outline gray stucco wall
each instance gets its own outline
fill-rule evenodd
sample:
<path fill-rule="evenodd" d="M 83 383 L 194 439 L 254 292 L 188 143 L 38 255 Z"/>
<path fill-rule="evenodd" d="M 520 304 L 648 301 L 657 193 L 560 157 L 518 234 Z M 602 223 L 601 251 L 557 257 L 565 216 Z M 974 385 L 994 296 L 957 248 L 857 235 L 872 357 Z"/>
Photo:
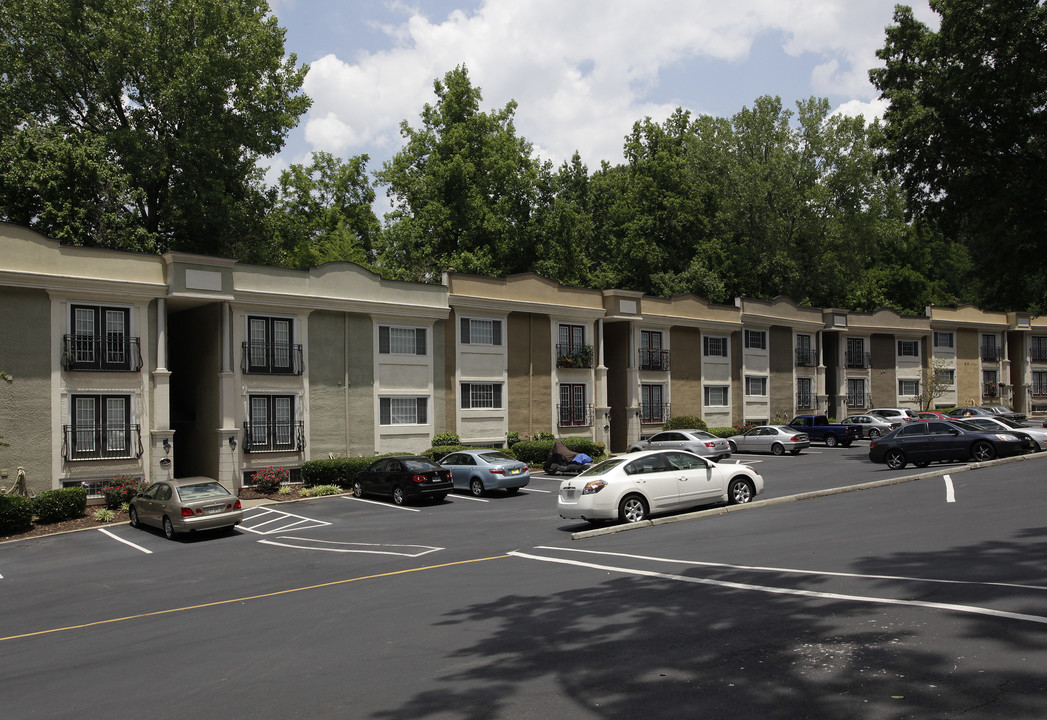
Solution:
<path fill-rule="evenodd" d="M 19 288 L 0 288 L 0 369 L 12 376 L 10 381 L 0 380 L 0 443 L 6 443 L 7 447 L 0 447 L 0 488 L 8 489 L 15 483 L 17 467 L 24 467 L 29 488 L 36 492 L 52 489 L 54 480 L 51 475 L 52 449 L 50 360 L 50 299 L 45 291 Z"/>
<path fill-rule="evenodd" d="M 317 311 L 309 316 L 309 347 L 308 351 L 310 431 L 309 443 L 311 459 L 322 459 L 332 453 L 337 456 L 370 456 L 374 454 L 375 440 L 373 386 L 373 324 L 369 316 L 329 311 Z"/>

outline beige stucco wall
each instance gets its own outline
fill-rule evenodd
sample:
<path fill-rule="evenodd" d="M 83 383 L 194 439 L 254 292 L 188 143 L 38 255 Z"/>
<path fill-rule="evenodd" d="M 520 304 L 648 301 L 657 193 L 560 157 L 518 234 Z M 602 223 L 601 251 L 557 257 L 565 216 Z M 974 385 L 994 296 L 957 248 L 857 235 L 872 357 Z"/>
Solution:
<path fill-rule="evenodd" d="M 23 467 L 29 488 L 35 492 L 52 489 L 52 456 L 60 451 L 61 437 L 52 439 L 51 406 L 50 342 L 50 301 L 44 290 L 0 287 L 0 369 L 11 375 L 11 381 L 0 380 L 0 435 L 7 446 L 0 446 L 0 489 L 9 489 L 15 484 L 17 467 Z"/>
<path fill-rule="evenodd" d="M 309 371 L 309 404 L 310 416 L 308 446 L 309 457 L 314 459 L 335 456 L 368 456 L 373 454 L 375 445 L 374 413 L 372 388 L 373 378 L 373 326 L 369 315 L 318 310 L 308 317 L 309 333 L 307 364 Z"/>

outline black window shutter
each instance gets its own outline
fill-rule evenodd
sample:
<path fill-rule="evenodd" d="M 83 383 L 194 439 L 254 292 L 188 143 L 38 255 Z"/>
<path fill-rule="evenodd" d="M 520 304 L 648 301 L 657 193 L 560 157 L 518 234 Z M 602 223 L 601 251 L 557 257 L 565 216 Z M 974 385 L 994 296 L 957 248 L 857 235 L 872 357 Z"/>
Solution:
<path fill-rule="evenodd" d="M 387 425 L 391 424 L 391 415 L 390 398 L 380 398 L 380 425 Z"/>
<path fill-rule="evenodd" d="M 470 383 L 461 383 L 461 409 L 471 409 Z"/>
<path fill-rule="evenodd" d="M 462 318 L 460 326 L 461 330 L 460 332 L 461 336 L 460 342 L 463 344 L 470 344 L 470 320 L 467 318 Z"/>
<path fill-rule="evenodd" d="M 425 424 L 428 422 L 427 417 L 427 398 L 417 398 L 417 422 L 420 424 Z"/>
<path fill-rule="evenodd" d="M 497 346 L 502 345 L 502 337 L 501 330 L 502 322 L 499 320 L 493 320 L 492 324 L 493 344 Z"/>
<path fill-rule="evenodd" d="M 422 356 L 427 355 L 427 345 L 426 338 L 427 332 L 425 328 L 418 328 L 416 331 L 416 354 Z"/>
<path fill-rule="evenodd" d="M 389 328 L 385 326 L 379 326 L 379 354 L 389 354 L 390 348 Z"/>

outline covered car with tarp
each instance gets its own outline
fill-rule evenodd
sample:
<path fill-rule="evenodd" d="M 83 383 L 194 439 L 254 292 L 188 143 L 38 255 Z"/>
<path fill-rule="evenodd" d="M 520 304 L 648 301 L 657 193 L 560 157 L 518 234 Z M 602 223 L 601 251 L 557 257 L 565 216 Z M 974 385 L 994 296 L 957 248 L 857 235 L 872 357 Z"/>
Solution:
<path fill-rule="evenodd" d="M 549 474 L 577 474 L 587 468 L 592 462 L 592 457 L 586 454 L 573 451 L 566 447 L 561 440 L 556 440 L 543 467 L 544 471 Z"/>

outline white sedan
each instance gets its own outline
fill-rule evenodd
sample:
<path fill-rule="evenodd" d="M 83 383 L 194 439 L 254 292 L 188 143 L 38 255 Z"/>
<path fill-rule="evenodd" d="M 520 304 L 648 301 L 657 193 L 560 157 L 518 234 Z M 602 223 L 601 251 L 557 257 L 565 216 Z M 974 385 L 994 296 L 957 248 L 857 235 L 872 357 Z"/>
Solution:
<path fill-rule="evenodd" d="M 600 462 L 577 476 L 562 481 L 558 498 L 558 511 L 562 518 L 594 521 L 618 519 L 623 522 L 632 523 L 647 519 L 651 514 L 708 504 L 727 503 L 735 504 L 751 502 L 764 488 L 763 478 L 750 467 L 738 464 L 720 464 L 685 451 L 658 450 L 630 453 Z"/>

